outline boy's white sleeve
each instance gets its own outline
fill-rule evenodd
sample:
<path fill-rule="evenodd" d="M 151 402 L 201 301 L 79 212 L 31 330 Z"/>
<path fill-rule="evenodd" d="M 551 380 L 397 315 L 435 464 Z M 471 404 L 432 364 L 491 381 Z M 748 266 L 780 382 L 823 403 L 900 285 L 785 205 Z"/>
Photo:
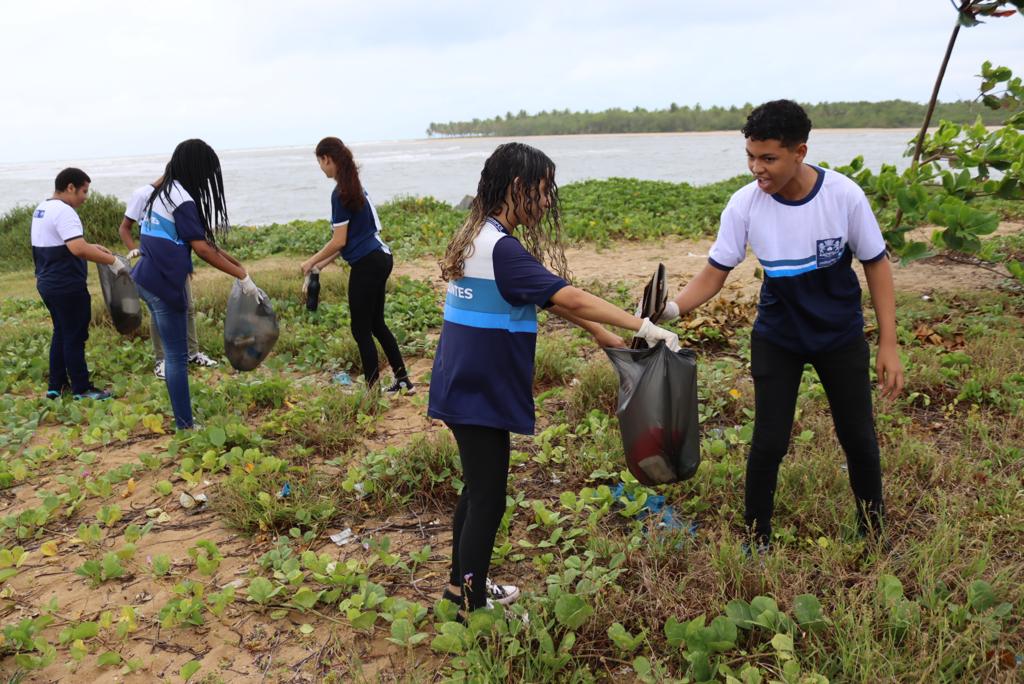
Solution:
<path fill-rule="evenodd" d="M 746 254 L 748 222 L 745 214 L 737 207 L 735 202 L 731 200 L 724 210 L 721 216 L 720 226 L 716 240 L 710 249 L 708 262 L 713 266 L 722 270 L 730 270 L 741 263 L 744 259 Z"/>
<path fill-rule="evenodd" d="M 56 229 L 62 241 L 67 242 L 74 239 L 83 237 L 84 233 L 83 225 L 77 213 L 72 209 L 66 207 L 66 210 L 60 213 L 56 221 Z"/>
<path fill-rule="evenodd" d="M 135 190 L 126 205 L 125 213 L 125 217 L 135 222 L 139 222 L 140 216 L 148 198 L 153 188 L 147 187 Z"/>
<path fill-rule="evenodd" d="M 865 195 L 858 187 L 851 195 L 848 216 L 848 243 L 855 257 L 863 263 L 870 263 L 883 257 L 886 252 L 886 245 L 877 220 Z"/>

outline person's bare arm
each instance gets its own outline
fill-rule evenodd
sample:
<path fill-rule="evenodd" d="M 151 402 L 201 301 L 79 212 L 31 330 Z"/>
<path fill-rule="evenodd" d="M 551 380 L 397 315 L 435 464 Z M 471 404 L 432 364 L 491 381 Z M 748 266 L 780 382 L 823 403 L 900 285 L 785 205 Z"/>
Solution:
<path fill-rule="evenodd" d="M 876 369 L 879 388 L 883 397 L 894 398 L 900 394 L 904 385 L 904 375 L 899 355 L 895 316 L 895 300 L 893 279 L 891 265 L 886 255 L 874 262 L 863 264 L 865 274 L 877 320 L 879 335 L 876 359 Z"/>
<path fill-rule="evenodd" d="M 600 347 L 625 347 L 626 343 L 620 336 L 608 330 L 600 324 L 577 317 L 564 308 L 558 305 L 551 305 L 547 310 L 585 330 L 592 335 Z"/>
<path fill-rule="evenodd" d="M 348 222 L 334 228 L 332 236 L 329 242 L 319 251 L 301 264 L 301 269 L 303 274 L 307 274 L 316 266 L 327 259 L 333 260 L 341 251 L 347 243 Z"/>
<path fill-rule="evenodd" d="M 104 246 L 87 242 L 83 237 L 79 237 L 70 240 L 65 243 L 70 252 L 77 257 L 90 261 L 110 265 L 117 261 L 111 251 Z"/>
<path fill-rule="evenodd" d="M 245 268 L 237 261 L 205 240 L 195 240 L 190 242 L 191 247 L 200 258 L 219 270 L 240 279 L 244 279 L 247 275 Z"/>
<path fill-rule="evenodd" d="M 717 294 L 722 288 L 730 272 L 715 267 L 707 263 L 698 274 L 686 284 L 680 293 L 673 300 L 678 307 L 680 315 L 684 315 L 697 308 Z"/>
<path fill-rule="evenodd" d="M 334 263 L 340 256 L 340 251 L 338 253 L 323 260 L 316 265 L 317 270 L 322 272 L 325 268 Z"/>
<path fill-rule="evenodd" d="M 122 242 L 129 251 L 135 250 L 136 246 L 132 234 L 132 229 L 135 223 L 136 222 L 131 219 L 124 217 L 118 229 L 119 236 Z"/>

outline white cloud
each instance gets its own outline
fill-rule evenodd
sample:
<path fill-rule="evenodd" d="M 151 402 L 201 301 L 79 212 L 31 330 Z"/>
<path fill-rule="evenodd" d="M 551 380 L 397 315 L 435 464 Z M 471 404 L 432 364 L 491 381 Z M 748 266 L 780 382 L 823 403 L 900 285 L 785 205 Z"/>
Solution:
<path fill-rule="evenodd" d="M 429 122 L 488 116 L 516 110 L 660 107 L 670 102 L 734 105 L 784 96 L 806 101 L 904 98 L 926 100 L 954 20 L 952 8 L 938 0 L 863 0 L 857 3 L 723 0 L 712 3 L 523 0 L 512 4 L 443 0 L 432 2 L 297 0 L 291 3 L 183 0 L 170 5 L 109 0 L 8 4 L 0 27 L 0 57 L 3 61 L 0 161 L 55 158 L 65 159 L 167 151 L 184 137 L 201 136 L 220 149 L 308 143 L 327 133 L 354 140 L 420 137 Z M 974 96 L 979 65 L 986 58 L 1024 72 L 1024 20 L 1014 16 L 961 32 L 942 94 L 944 100 Z"/>

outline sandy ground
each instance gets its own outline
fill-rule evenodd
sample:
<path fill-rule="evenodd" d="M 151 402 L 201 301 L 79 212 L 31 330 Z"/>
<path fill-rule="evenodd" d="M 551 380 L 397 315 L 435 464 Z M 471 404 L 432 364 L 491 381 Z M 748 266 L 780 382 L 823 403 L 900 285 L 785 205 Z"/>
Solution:
<path fill-rule="evenodd" d="M 671 237 L 656 241 L 616 243 L 612 248 L 575 247 L 567 250 L 567 257 L 575 280 L 582 283 L 588 280 L 623 281 L 635 284 L 635 289 L 638 294 L 659 262 L 664 263 L 673 290 L 680 288 L 706 265 L 709 250 L 713 243 L 712 239 L 693 240 Z M 942 257 L 935 257 L 893 267 L 896 290 L 928 294 L 932 292 L 995 288 L 1001 279 L 992 272 L 974 265 L 954 262 Z M 758 261 L 750 254 L 730 275 L 725 287 L 755 296 L 762 282 L 754 274 Z M 434 258 L 395 263 L 395 273 L 417 279 L 428 279 L 440 283 L 439 269 Z M 1024 231 L 1024 223 L 1003 222 L 996 234 L 1011 234 Z M 926 241 L 935 227 L 923 227 L 909 233 L 913 239 Z M 857 266 L 856 271 L 864 287 L 863 270 Z"/>
<path fill-rule="evenodd" d="M 270 542 L 269 537 L 250 539 L 228 528 L 212 510 L 189 516 L 176 501 L 183 484 L 174 477 L 171 463 L 157 470 L 136 472 L 134 486 L 119 485 L 111 501 L 88 498 L 73 519 L 52 521 L 43 538 L 22 542 L 32 555 L 16 576 L 4 584 L 0 604 L 0 622 L 6 625 L 37 614 L 54 597 L 59 603 L 56 625 L 47 631 L 52 643 L 61 628 L 86 620 L 97 620 L 104 610 L 113 610 L 115 623 L 122 607 L 132 606 L 140 612 L 139 630 L 123 641 L 107 637 L 90 644 L 92 651 L 73 674 L 67 667 L 67 649 L 59 649 L 57 662 L 25 679 L 32 682 L 79 681 L 112 682 L 177 681 L 180 667 L 195 659 L 203 666 L 197 678 L 216 673 L 224 681 L 316 681 L 322 673 L 318 663 L 331 661 L 341 681 L 351 681 L 357 671 L 369 682 L 396 672 L 432 672 L 437 664 L 424 648 L 411 655 L 386 641 L 387 627 L 379 628 L 373 637 L 357 636 L 334 614 L 291 611 L 278 619 L 245 603 L 241 589 L 238 603 L 217 620 L 208 614 L 204 627 L 161 629 L 155 617 L 172 597 L 173 584 L 189 576 L 217 587 L 244 580 Z M 617 244 L 611 249 L 573 248 L 567 255 L 577 283 L 622 281 L 634 283 L 637 294 L 659 260 L 667 265 L 673 291 L 704 267 L 711 241 L 670 238 L 654 242 Z M 396 582 L 387 591 L 430 605 L 446 583 L 448 518 L 412 509 L 390 518 L 351 524 L 357 535 L 386 534 L 392 539 L 392 551 L 405 554 L 430 543 L 433 557 L 418 573 L 416 583 Z M 897 290 L 923 293 L 996 287 L 1000 279 L 989 271 L 940 259 L 933 259 L 894 268 Z M 416 396 L 395 399 L 376 433 L 366 440 L 365 449 L 375 450 L 407 441 L 414 435 L 439 429 L 425 414 L 425 390 Z M 130 522 L 142 525 L 152 519 L 154 530 L 140 540 L 126 577 L 94 588 L 74 572 L 85 560 L 124 546 L 123 531 Z M 57 477 L 82 465 L 62 460 L 40 478 L 0 492 L 0 517 L 38 505 L 37 491 L 58 488 Z M 162 454 L 167 436 L 146 433 L 97 451 L 97 472 L 136 462 L 140 453 Z M 113 502 L 121 506 L 125 516 L 96 548 L 75 539 L 77 523 L 94 521 L 100 504 Z M 226 558 L 214 577 L 199 577 L 186 552 L 202 538 L 214 541 Z M 726 283 L 733 301 L 755 296 L 761 282 L 755 276 L 756 260 L 749 256 Z M 99 668 L 95 656 L 107 650 L 144 661 L 147 669 L 134 675 L 123 675 L 117 667 Z M 431 280 L 442 288 L 434 258 L 397 263 L 396 274 Z M 296 257 L 276 257 L 251 264 L 255 272 L 291 272 L 296 266 Z M 365 554 L 360 544 L 338 547 L 325 540 L 314 549 L 342 560 Z M 148 559 L 163 553 L 174 559 L 171 578 L 153 578 Z M 173 495 L 165 497 L 154 492 L 153 483 L 166 478 L 176 482 Z M 431 362 L 416 358 L 411 364 L 414 377 L 423 377 Z M 32 445 L 44 445 L 55 428 L 41 427 Z M 214 383 L 222 370 L 197 372 L 197 380 Z M 0 659 L 0 673 L 10 676 L 14 670 L 13 658 Z M 57 555 L 43 555 L 40 544 L 52 540 L 57 542 Z M 211 269 L 200 269 L 196 278 L 224 278 Z M 1002 232 L 1022 231 L 1024 225 L 1004 223 Z M 192 493 L 216 490 L 204 481 Z M 165 519 L 147 517 L 155 508 L 167 514 Z M 303 623 L 315 627 L 311 635 L 301 633 Z M 30 282 L 25 296 L 35 295 Z M 0 287 L 7 288 L 8 281 L 0 277 Z"/>

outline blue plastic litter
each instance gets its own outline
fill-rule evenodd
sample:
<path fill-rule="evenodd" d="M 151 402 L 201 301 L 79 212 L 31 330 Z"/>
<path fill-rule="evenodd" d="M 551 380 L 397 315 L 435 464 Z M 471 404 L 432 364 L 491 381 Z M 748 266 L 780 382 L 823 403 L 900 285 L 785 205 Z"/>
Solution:
<path fill-rule="evenodd" d="M 332 377 L 334 383 L 346 386 L 353 384 L 349 375 L 346 371 L 341 371 Z"/>
<path fill-rule="evenodd" d="M 285 483 L 281 490 L 278 494 L 278 498 L 284 498 L 290 496 L 291 492 L 290 483 Z"/>
<path fill-rule="evenodd" d="M 665 497 L 661 495 L 648 495 L 643 508 L 634 516 L 640 521 L 651 515 L 659 516 L 658 527 L 663 529 L 674 530 L 686 530 L 692 538 L 696 536 L 698 526 L 696 522 L 681 519 L 675 512 L 672 506 L 665 504 Z M 616 500 L 625 495 L 629 501 L 635 500 L 632 495 L 625 492 L 625 484 L 620 482 L 613 490 L 612 494 Z"/>

